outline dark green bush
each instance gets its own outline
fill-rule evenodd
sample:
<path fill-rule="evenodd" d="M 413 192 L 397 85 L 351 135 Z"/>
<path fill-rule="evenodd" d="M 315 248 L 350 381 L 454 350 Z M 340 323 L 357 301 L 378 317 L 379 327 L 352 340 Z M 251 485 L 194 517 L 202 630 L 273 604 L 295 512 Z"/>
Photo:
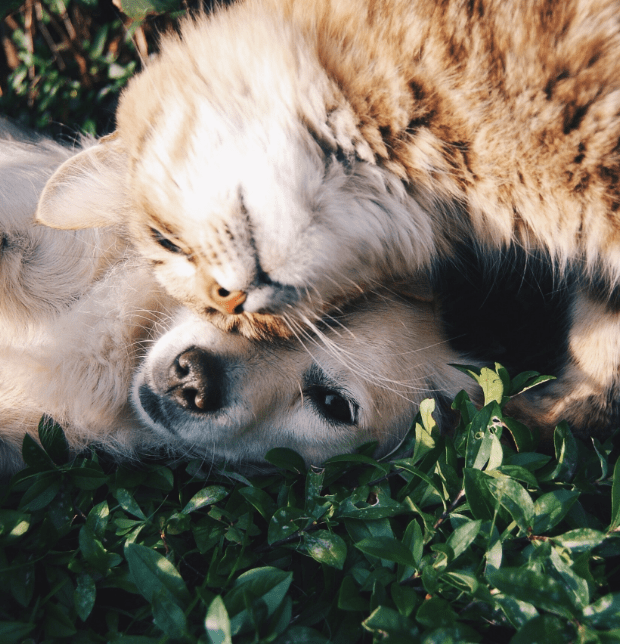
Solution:
<path fill-rule="evenodd" d="M 486 405 L 478 412 L 462 392 L 453 403 L 462 419 L 453 436 L 441 436 L 432 416 L 433 402 L 424 403 L 405 443 L 385 461 L 374 460 L 370 444 L 355 454 L 330 459 L 323 468 L 306 470 L 300 456 L 285 449 L 272 450 L 267 457 L 278 469 L 274 474 L 248 478 L 233 472 L 219 472 L 200 462 L 105 467 L 95 452 L 70 461 L 61 429 L 49 421 L 39 427 L 42 447 L 28 436 L 24 442 L 25 469 L 4 490 L 0 513 L 0 632 L 1 642 L 175 642 L 238 643 L 471 642 L 615 642 L 620 641 L 620 535 L 620 465 L 613 466 L 613 441 L 581 443 L 562 425 L 555 432 L 555 457 L 538 452 L 530 431 L 501 412 L 506 399 L 534 383 L 533 373 L 510 382 L 503 368 L 474 374 L 484 388 Z"/>
<path fill-rule="evenodd" d="M 9 14 L 10 4 L 0 9 L 0 17 L 4 17 L 0 30 L 3 47 L 0 56 L 0 113 L 13 118 L 23 125 L 58 135 L 77 131 L 103 136 L 114 128 L 114 113 L 120 91 L 130 77 L 141 68 L 141 61 L 156 49 L 156 34 L 171 27 L 180 12 L 155 16 L 153 12 L 159 7 L 181 9 L 181 0 L 122 0 L 125 13 L 121 13 L 110 0 L 32 0 Z"/>

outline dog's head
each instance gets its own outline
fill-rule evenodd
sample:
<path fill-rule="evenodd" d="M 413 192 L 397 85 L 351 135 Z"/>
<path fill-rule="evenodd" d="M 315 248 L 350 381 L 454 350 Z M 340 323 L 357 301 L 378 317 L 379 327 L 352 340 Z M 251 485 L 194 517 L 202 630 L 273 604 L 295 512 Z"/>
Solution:
<path fill-rule="evenodd" d="M 312 335 L 308 333 L 294 341 L 257 342 L 236 334 L 226 333 L 186 310 L 178 314 L 169 331 L 155 341 L 134 380 L 132 400 L 143 422 L 153 429 L 158 439 L 181 452 L 232 462 L 258 462 L 273 447 L 289 447 L 299 452 L 308 463 L 320 464 L 325 459 L 371 441 L 378 441 L 380 455 L 402 440 L 422 399 L 433 396 L 441 402 L 463 388 L 472 389 L 472 381 L 448 364 L 456 358 L 442 338 L 431 304 L 411 303 L 385 294 L 364 299 Z"/>

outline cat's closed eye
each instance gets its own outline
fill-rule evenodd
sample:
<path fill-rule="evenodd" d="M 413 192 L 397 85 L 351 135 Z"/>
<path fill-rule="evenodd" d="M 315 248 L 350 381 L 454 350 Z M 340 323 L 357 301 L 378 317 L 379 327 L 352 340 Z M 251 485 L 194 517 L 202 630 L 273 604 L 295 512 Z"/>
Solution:
<path fill-rule="evenodd" d="M 186 254 L 180 247 L 165 236 L 156 229 L 151 227 L 150 231 L 153 238 L 161 247 L 173 253 L 177 253 Z"/>

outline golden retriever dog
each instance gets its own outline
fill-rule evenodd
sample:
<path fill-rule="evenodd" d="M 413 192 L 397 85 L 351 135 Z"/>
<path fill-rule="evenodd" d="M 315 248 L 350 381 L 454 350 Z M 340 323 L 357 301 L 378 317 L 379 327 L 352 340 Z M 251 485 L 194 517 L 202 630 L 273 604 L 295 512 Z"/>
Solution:
<path fill-rule="evenodd" d="M 131 81 L 119 105 L 117 133 L 69 160 L 48 183 L 37 213 L 39 221 L 65 229 L 121 223 L 140 253 L 150 261 L 160 282 L 174 297 L 227 330 L 238 329 L 249 337 L 290 336 L 361 293 L 401 280 L 416 294 L 419 284 L 411 277 L 453 254 L 463 242 L 484 257 L 511 246 L 548 252 L 559 273 L 580 266 L 584 288 L 597 292 L 592 317 L 610 298 L 616 302 L 620 268 L 620 2 L 616 0 L 444 0 L 247 0 L 183 23 L 180 34 L 163 38 L 160 56 Z M 90 169 L 98 167 L 114 190 L 103 190 Z"/>

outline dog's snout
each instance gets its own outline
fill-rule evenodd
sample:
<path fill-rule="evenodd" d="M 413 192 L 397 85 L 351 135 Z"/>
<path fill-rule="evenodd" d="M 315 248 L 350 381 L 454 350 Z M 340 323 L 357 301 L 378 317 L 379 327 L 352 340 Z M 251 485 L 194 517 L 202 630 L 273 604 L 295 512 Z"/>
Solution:
<path fill-rule="evenodd" d="M 218 411 L 223 405 L 223 366 L 219 358 L 202 349 L 194 347 L 184 351 L 176 357 L 167 374 L 167 381 L 162 389 L 166 391 L 169 398 L 185 410 L 197 413 L 206 413 Z"/>

